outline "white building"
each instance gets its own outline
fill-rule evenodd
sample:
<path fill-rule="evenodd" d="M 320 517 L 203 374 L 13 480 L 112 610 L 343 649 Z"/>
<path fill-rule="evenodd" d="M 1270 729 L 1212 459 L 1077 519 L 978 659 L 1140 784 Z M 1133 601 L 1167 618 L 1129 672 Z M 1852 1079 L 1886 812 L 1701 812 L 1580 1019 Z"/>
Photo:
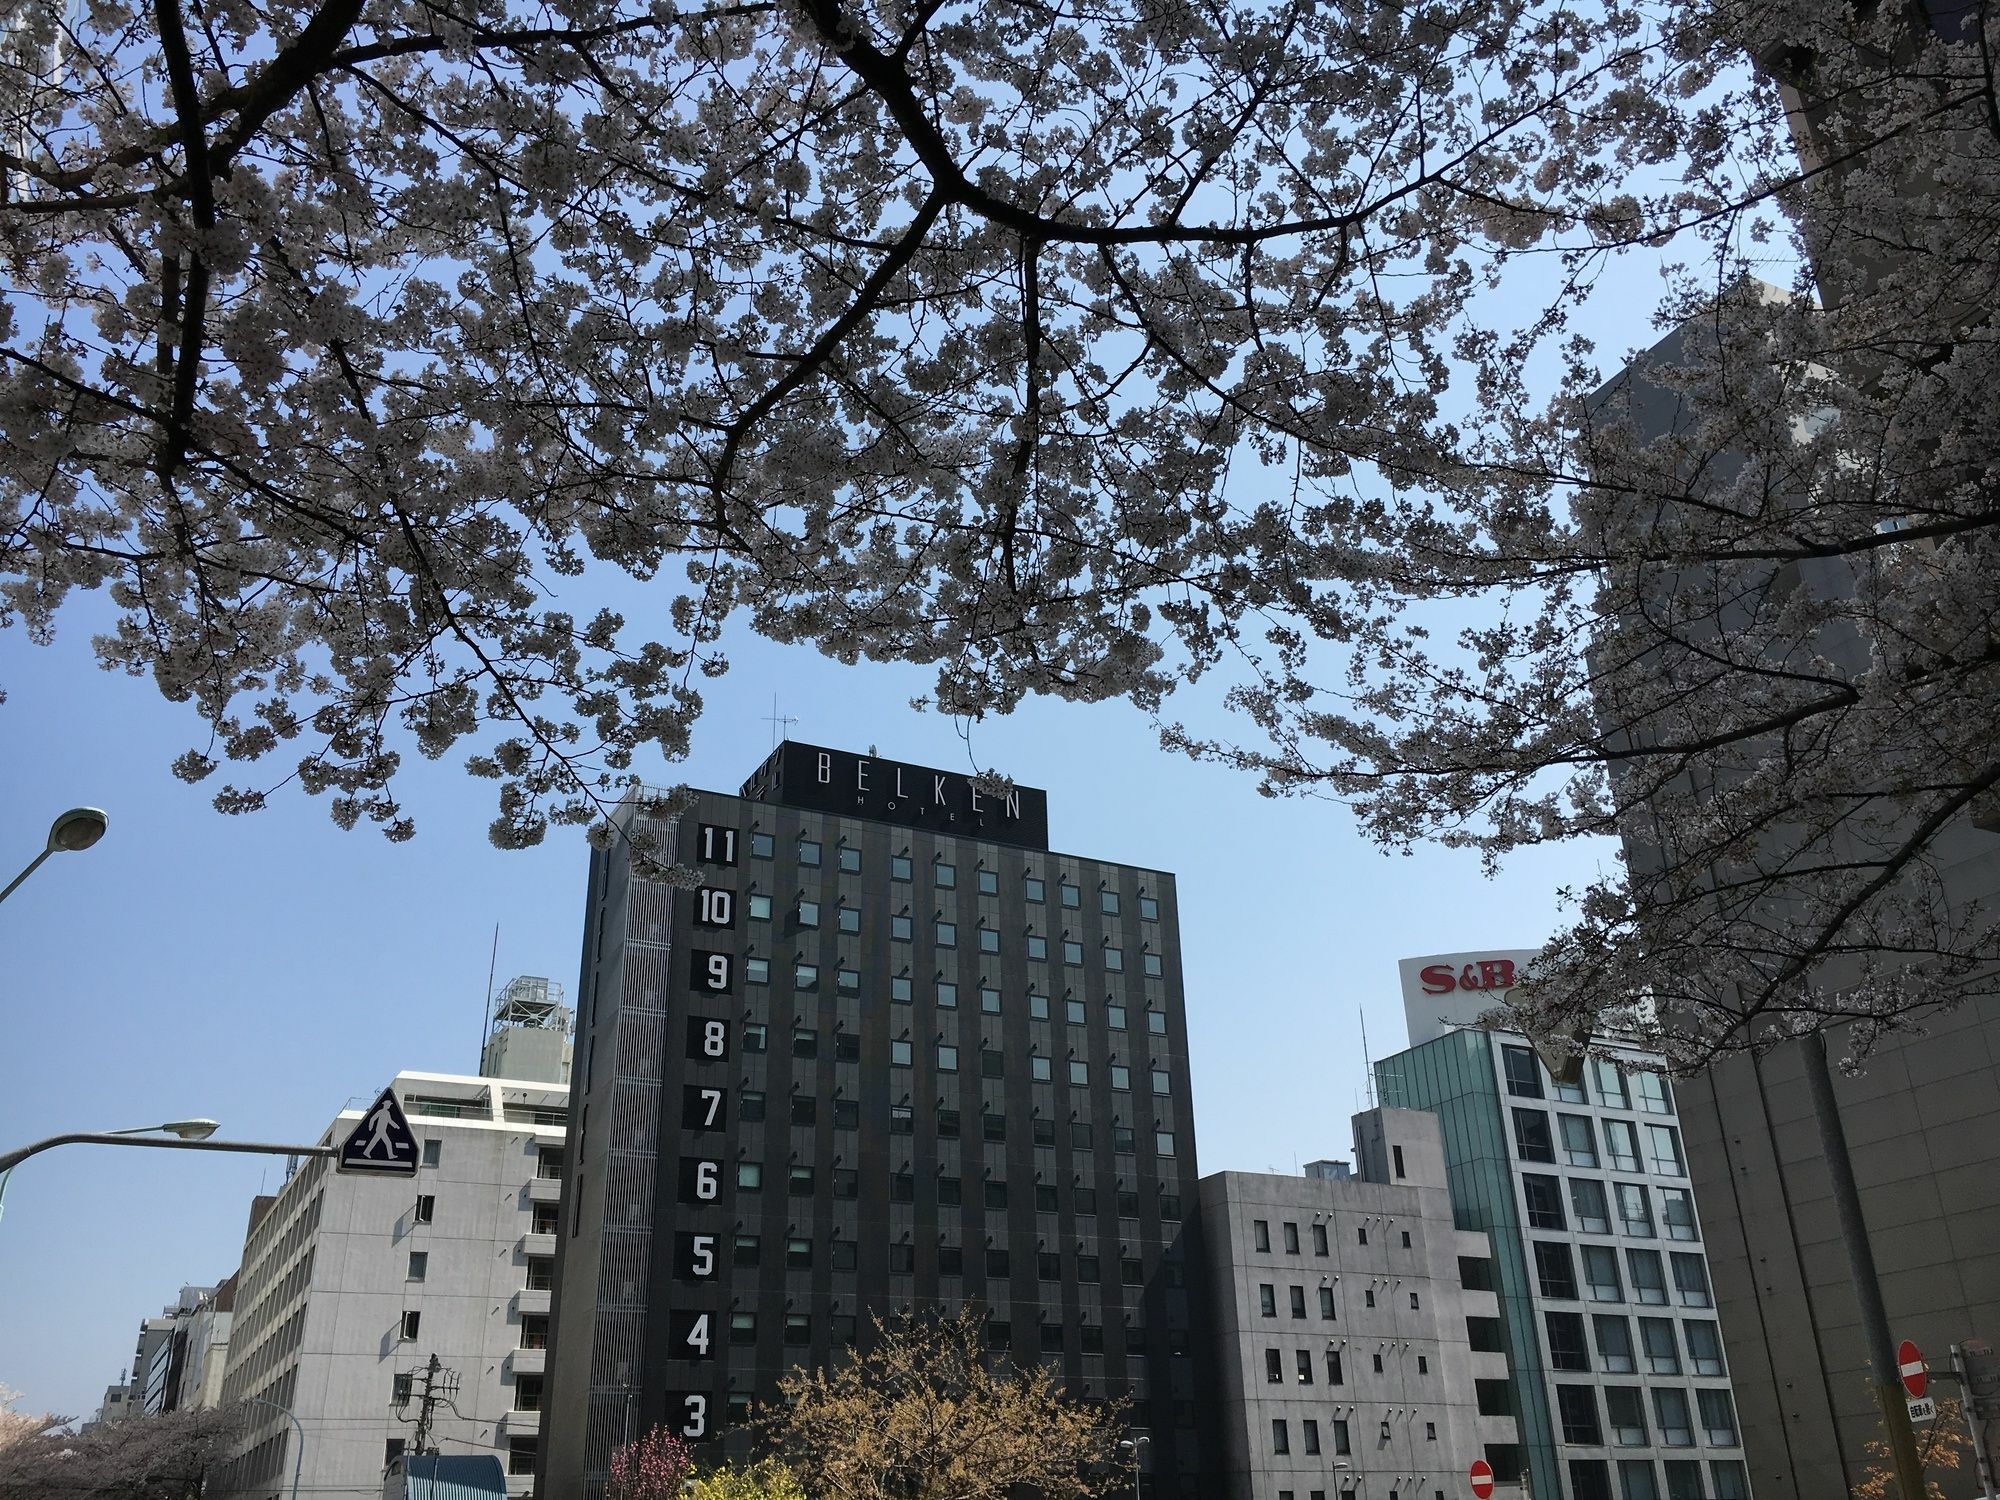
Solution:
<path fill-rule="evenodd" d="M 415 1179 L 340 1174 L 328 1158 L 310 1158 L 293 1174 L 245 1240 L 223 1391 L 225 1404 L 257 1397 L 297 1414 L 304 1433 L 299 1495 L 380 1499 L 385 1465 L 415 1439 L 424 1368 L 435 1354 L 449 1401 L 434 1405 L 428 1445 L 446 1454 L 498 1453 L 508 1468 L 510 1494 L 530 1495 L 537 1443 L 568 1090 L 558 1083 L 405 1072 L 393 1084 L 421 1144 L 422 1165 Z M 263 1500 L 289 1493 L 296 1458 L 294 1428 L 280 1410 L 261 1405 L 214 1491 L 231 1500 Z M 361 1116 L 355 1106 L 341 1112 L 321 1139 L 337 1144 Z"/>
<path fill-rule="evenodd" d="M 1512 1416 L 1479 1414 L 1480 1383 L 1508 1379 L 1496 1296 L 1466 1281 L 1491 1285 L 1487 1235 L 1455 1227 L 1437 1118 L 1426 1112 L 1382 1109 L 1355 1117 L 1360 1176 L 1218 1173 L 1200 1179 L 1200 1228 L 1216 1341 L 1215 1402 L 1225 1500 L 1457 1500 L 1473 1463 L 1491 1451 L 1510 1454 L 1518 1440 Z"/>
<path fill-rule="evenodd" d="M 1456 1222 L 1489 1235 L 1513 1381 L 1512 1391 L 1483 1390 L 1484 1410 L 1514 1410 L 1520 1427 L 1519 1466 L 1529 1472 L 1536 1500 L 1749 1500 L 1750 1490 L 1703 1243 L 1670 1085 L 1652 1056 L 1601 1042 L 1579 1084 L 1557 1084 L 1519 1034 L 1477 1029 L 1478 1014 L 1496 1007 L 1536 955 L 1534 950 L 1501 950 L 1406 959 L 1401 966 L 1410 1049 L 1374 1064 L 1383 1104 L 1432 1111 L 1441 1119 Z"/>

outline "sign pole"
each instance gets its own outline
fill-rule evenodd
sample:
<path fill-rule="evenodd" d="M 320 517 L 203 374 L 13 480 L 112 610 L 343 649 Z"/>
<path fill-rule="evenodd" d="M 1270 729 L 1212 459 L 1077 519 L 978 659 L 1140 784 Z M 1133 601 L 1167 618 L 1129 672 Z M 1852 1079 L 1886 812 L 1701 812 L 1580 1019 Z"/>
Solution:
<path fill-rule="evenodd" d="M 1878 1402 L 1901 1500 L 1926 1500 L 1922 1469 L 1859 1195 L 1829 1071 L 1824 1033 L 1814 1030 L 1801 1039 L 1804 1067 L 1860 1313 Z"/>

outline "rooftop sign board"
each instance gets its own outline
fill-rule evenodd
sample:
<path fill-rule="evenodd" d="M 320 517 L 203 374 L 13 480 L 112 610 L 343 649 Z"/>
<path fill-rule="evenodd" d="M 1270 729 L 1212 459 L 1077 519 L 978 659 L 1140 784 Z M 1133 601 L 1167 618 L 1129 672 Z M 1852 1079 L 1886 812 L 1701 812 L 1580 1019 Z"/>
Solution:
<path fill-rule="evenodd" d="M 979 790 L 970 775 L 788 740 L 782 743 L 744 784 L 740 793 L 745 798 L 838 815 L 859 817 L 1032 849 L 1048 849 L 1047 796 L 1042 789 L 1017 786 L 997 795 Z"/>
<path fill-rule="evenodd" d="M 1539 955 L 1539 949 L 1489 949 L 1407 958 L 1398 962 L 1410 1046 L 1421 1045 L 1451 1030 L 1475 1025 L 1480 1014 L 1506 1004 L 1508 993 Z"/>

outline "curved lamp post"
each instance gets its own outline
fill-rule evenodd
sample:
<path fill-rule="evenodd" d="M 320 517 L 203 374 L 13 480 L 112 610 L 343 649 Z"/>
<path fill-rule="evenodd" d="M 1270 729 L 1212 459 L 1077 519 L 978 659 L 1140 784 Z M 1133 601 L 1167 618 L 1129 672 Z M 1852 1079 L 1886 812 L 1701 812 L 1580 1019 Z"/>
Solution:
<path fill-rule="evenodd" d="M 78 852 L 88 849 L 101 839 L 108 826 L 108 815 L 99 808 L 80 807 L 68 810 L 56 818 L 51 826 L 46 844 L 42 852 L 0 892 L 1 902 L 20 885 L 52 854 L 58 852 Z"/>
<path fill-rule="evenodd" d="M 4 1200 L 5 1185 L 12 1169 L 22 1161 L 56 1147 L 71 1144 L 90 1144 L 216 1151 L 289 1156 L 335 1156 L 337 1148 L 325 1145 L 298 1145 L 214 1140 L 209 1138 L 219 1126 L 213 1120 L 198 1118 L 118 1131 L 68 1133 L 52 1137 L 0 1154 L 0 1200 Z"/>
<path fill-rule="evenodd" d="M 244 1399 L 246 1404 L 258 1404 L 268 1406 L 281 1413 L 291 1421 L 298 1435 L 298 1444 L 295 1453 L 294 1471 L 291 1489 L 292 1500 L 298 1500 L 304 1441 L 303 1427 L 295 1413 L 288 1408 L 266 1398 L 250 1397 Z"/>

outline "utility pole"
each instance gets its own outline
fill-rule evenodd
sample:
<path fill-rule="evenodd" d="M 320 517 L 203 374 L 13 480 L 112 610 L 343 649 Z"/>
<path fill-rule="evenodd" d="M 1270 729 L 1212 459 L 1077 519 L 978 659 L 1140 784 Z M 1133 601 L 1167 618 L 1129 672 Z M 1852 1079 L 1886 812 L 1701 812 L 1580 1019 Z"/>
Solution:
<path fill-rule="evenodd" d="M 1923 1473 L 1880 1288 L 1879 1280 L 1829 1069 L 1824 1033 L 1814 1030 L 1801 1039 L 1807 1081 L 1868 1348 L 1868 1355 L 1901 1500 L 1925 1500 Z"/>
<path fill-rule="evenodd" d="M 449 1410 L 453 1416 L 463 1417 L 454 1404 L 459 1388 L 459 1376 L 455 1370 L 442 1367 L 439 1357 L 434 1352 L 426 1364 L 406 1373 L 407 1385 L 397 1393 L 395 1404 L 399 1421 L 415 1422 L 416 1428 L 409 1451 L 414 1457 L 438 1452 L 432 1437 L 436 1409 L 441 1406 Z M 418 1414 L 413 1418 L 403 1415 L 413 1399 L 419 1404 Z M 415 1388 L 419 1377 L 423 1383 L 420 1394 Z"/>

